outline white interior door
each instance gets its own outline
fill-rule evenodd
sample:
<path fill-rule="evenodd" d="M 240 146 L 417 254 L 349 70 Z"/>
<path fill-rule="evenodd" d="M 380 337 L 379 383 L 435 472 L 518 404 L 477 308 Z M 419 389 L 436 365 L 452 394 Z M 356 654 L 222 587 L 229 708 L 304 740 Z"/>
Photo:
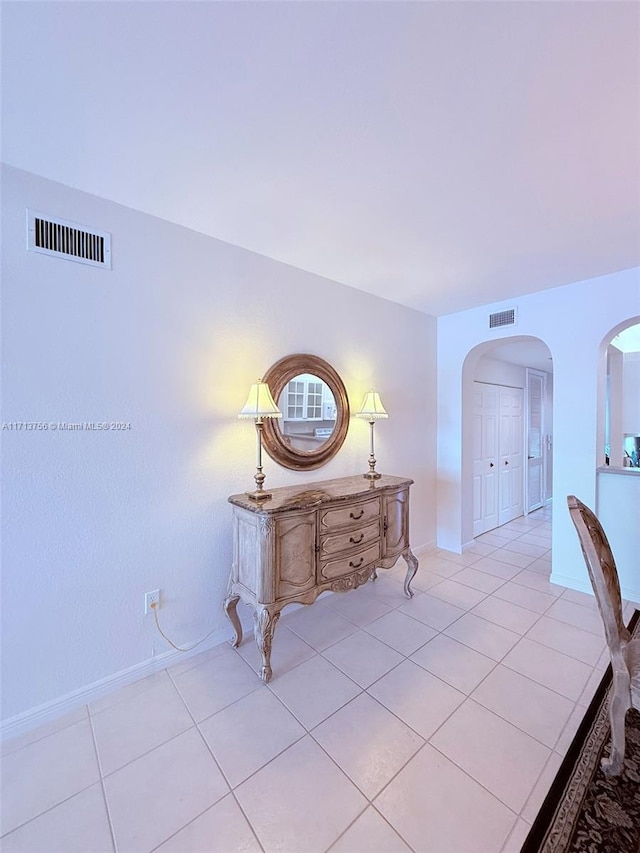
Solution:
<path fill-rule="evenodd" d="M 527 369 L 527 454 L 526 477 L 526 513 L 530 512 L 543 506 L 545 500 L 544 439 L 544 405 L 546 376 L 543 372 Z"/>
<path fill-rule="evenodd" d="M 473 434 L 473 533 L 474 537 L 498 526 L 498 456 L 499 444 L 498 437 L 500 408 L 499 393 L 499 386 L 474 382 Z"/>
<path fill-rule="evenodd" d="M 523 410 L 524 398 L 523 389 L 499 386 L 500 419 L 499 434 L 499 448 L 500 452 L 499 467 L 499 504 L 498 525 L 502 525 L 523 514 L 523 445 L 524 441 L 523 422 Z"/>
<path fill-rule="evenodd" d="M 474 382 L 473 433 L 473 536 L 477 536 L 522 515 L 523 511 L 524 389 L 479 382 Z"/>

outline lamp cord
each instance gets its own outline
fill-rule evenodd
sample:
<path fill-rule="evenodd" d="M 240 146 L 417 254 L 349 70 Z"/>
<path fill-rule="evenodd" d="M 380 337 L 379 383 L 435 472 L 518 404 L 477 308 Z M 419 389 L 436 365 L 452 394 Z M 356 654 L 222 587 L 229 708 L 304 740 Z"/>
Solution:
<path fill-rule="evenodd" d="M 215 628 L 210 631 L 206 636 L 190 645 L 186 647 L 181 647 L 177 645 L 165 634 L 160 626 L 157 613 L 157 603 L 152 603 L 151 608 L 153 611 L 155 623 L 158 631 L 168 644 L 176 650 L 182 652 L 186 652 L 191 650 L 199 645 L 211 636 L 215 632 Z"/>

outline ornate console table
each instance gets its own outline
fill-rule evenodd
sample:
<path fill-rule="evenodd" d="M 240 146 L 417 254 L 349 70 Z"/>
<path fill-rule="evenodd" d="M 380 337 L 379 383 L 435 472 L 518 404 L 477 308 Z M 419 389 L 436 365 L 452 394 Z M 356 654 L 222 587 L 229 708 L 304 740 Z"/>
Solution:
<path fill-rule="evenodd" d="M 409 548 L 409 489 L 413 480 L 385 475 L 375 481 L 367 481 L 362 475 L 319 482 L 309 485 L 273 489 L 271 500 L 258 504 L 243 494 L 231 496 L 229 500 L 233 506 L 233 563 L 224 609 L 235 630 L 234 648 L 242 641 L 242 628 L 236 611 L 239 599 L 254 608 L 255 639 L 262 656 L 261 680 L 268 682 L 272 674 L 270 663 L 271 647 L 275 626 L 283 608 L 290 603 L 312 604 L 324 590 L 345 591 L 353 589 L 375 576 L 377 567 L 391 568 L 401 554 L 408 566 L 404 589 L 409 599 L 414 595 L 409 586 L 418 568 L 418 561 Z"/>

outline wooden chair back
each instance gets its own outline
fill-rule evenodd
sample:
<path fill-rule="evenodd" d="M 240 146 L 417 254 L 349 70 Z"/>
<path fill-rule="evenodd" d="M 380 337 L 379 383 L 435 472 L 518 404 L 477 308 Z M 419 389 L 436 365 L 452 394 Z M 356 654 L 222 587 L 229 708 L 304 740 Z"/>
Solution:
<path fill-rule="evenodd" d="M 617 570 L 611 549 L 605 533 L 596 515 L 583 503 L 573 495 L 568 495 L 567 502 L 571 518 L 576 528 L 592 586 L 603 621 L 607 643 L 613 660 L 614 655 L 621 654 L 621 648 L 630 640 L 629 633 L 624 625 L 621 594 Z"/>

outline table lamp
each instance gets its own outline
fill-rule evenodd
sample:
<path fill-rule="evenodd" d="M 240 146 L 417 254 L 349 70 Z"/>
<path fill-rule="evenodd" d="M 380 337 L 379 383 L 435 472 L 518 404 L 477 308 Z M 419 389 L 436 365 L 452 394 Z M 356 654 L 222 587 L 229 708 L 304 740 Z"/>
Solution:
<path fill-rule="evenodd" d="M 376 420 L 388 418 L 388 414 L 384 408 L 380 398 L 379 393 L 371 389 L 365 396 L 360 410 L 356 413 L 356 417 L 367 419 L 370 424 L 370 444 L 369 471 L 363 475 L 366 479 L 373 480 L 379 479 L 382 475 L 375 471 L 375 467 L 376 461 L 374 453 L 374 425 Z"/>
<path fill-rule="evenodd" d="M 256 489 L 252 492 L 246 492 L 249 498 L 256 501 L 261 501 L 271 498 L 271 493 L 264 490 L 263 485 L 265 477 L 262 466 L 262 434 L 264 418 L 281 418 L 282 414 L 273 399 L 268 385 L 260 380 L 251 386 L 246 403 L 237 416 L 241 419 L 253 419 L 255 422 L 257 438 L 257 470 L 255 475 Z"/>

